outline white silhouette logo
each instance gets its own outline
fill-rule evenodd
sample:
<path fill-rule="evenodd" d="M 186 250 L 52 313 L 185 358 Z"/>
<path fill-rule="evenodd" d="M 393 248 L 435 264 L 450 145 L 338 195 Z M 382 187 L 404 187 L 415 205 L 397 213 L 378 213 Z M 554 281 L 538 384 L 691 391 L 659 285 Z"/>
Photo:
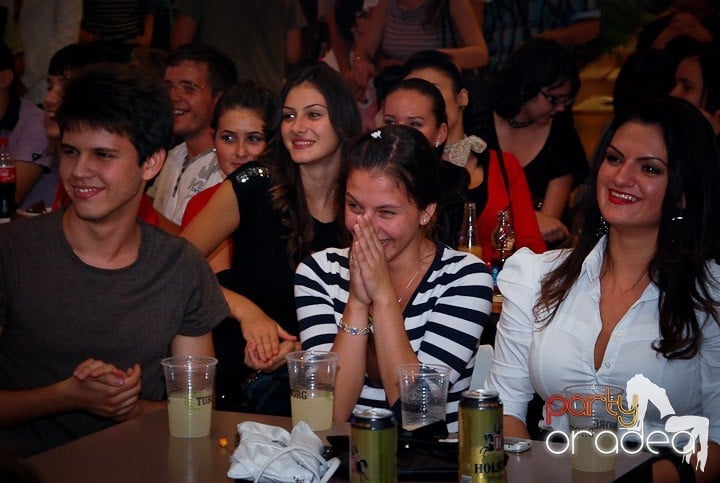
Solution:
<path fill-rule="evenodd" d="M 691 457 L 696 451 L 695 443 L 699 441 L 699 448 L 697 455 L 696 469 L 704 470 L 708 454 L 709 418 L 700 416 L 688 415 L 677 415 L 667 396 L 666 390 L 654 383 L 642 374 L 635 374 L 626 384 L 626 403 L 624 408 L 622 395 L 612 396 L 608 390 L 602 395 L 552 395 L 547 399 L 545 407 L 545 418 L 547 423 L 551 424 L 553 416 L 560 416 L 568 412 L 576 416 L 591 416 L 593 402 L 598 401 L 604 404 L 609 414 L 617 418 L 617 423 L 627 430 L 619 439 L 614 431 L 601 431 L 615 439 L 615 445 L 610 451 L 597 448 L 603 454 L 618 453 L 620 446 L 626 453 L 633 454 L 640 452 L 644 447 L 653 454 L 659 454 L 654 445 L 670 445 L 676 453 L 681 454 L 685 462 L 689 464 Z M 551 432 L 546 441 L 547 450 L 560 455 L 569 449 L 574 450 L 577 433 L 589 431 L 573 431 L 569 436 L 562 431 L 556 430 Z M 666 418 L 664 432 L 657 430 L 645 435 L 643 429 L 643 422 L 650 402 L 658 409 L 661 418 Z M 639 436 L 642 442 L 638 449 L 625 447 L 625 438 L 632 434 Z M 559 450 L 550 446 L 549 442 L 553 436 L 565 437 L 566 443 L 564 448 Z M 687 443 L 679 449 L 676 445 L 676 438 L 685 435 L 688 439 Z"/>
<path fill-rule="evenodd" d="M 708 454 L 709 419 L 707 417 L 688 415 L 679 416 L 675 415 L 675 411 L 668 398 L 665 389 L 660 387 L 641 374 L 636 374 L 626 383 L 626 394 L 628 394 L 628 401 L 632 401 L 631 406 L 636 412 L 635 425 L 628 429 L 642 433 L 643 420 L 648 406 L 649 401 L 660 411 L 661 419 L 670 415 L 665 424 L 665 432 L 670 433 L 685 433 L 689 435 L 689 440 L 680 452 L 685 462 L 690 463 L 690 457 L 695 451 L 695 441 L 699 438 L 700 448 L 697 454 L 696 470 L 698 466 L 703 472 Z"/>

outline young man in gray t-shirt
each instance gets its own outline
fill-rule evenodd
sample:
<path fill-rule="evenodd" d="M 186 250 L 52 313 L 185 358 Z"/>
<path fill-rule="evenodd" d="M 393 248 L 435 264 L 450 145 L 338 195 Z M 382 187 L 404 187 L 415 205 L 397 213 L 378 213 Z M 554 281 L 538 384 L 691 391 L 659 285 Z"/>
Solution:
<path fill-rule="evenodd" d="M 160 359 L 168 355 L 214 355 L 211 331 L 229 312 L 212 271 L 199 253 L 187 243 L 137 220 L 140 198 L 147 182 L 161 170 L 172 135 L 172 107 L 163 86 L 133 69 L 118 65 L 97 65 L 88 69 L 68 83 L 57 117 L 61 132 L 60 179 L 72 202 L 65 210 L 29 220 L 16 221 L 0 229 L 0 442 L 24 457 L 165 406 Z"/>

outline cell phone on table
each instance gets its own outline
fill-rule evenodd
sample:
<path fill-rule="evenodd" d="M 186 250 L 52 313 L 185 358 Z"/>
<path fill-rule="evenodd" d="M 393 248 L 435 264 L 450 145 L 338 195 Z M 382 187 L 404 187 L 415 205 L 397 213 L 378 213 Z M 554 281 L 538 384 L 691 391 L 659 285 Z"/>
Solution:
<path fill-rule="evenodd" d="M 530 439 L 521 438 L 513 437 L 504 437 L 504 450 L 508 452 L 519 453 L 526 451 L 530 449 L 532 443 Z"/>

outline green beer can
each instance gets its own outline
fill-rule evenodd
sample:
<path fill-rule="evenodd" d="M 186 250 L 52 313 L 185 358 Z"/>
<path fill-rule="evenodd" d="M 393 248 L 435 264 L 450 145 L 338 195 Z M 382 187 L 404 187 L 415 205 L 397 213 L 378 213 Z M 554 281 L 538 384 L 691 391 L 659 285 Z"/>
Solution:
<path fill-rule="evenodd" d="M 505 466 L 502 429 L 503 406 L 499 398 L 498 392 L 480 389 L 475 389 L 462 392 L 459 410 L 459 457 L 458 480 L 461 483 L 487 482 L 498 483 L 505 481 Z"/>
<path fill-rule="evenodd" d="M 350 454 L 350 483 L 373 482 L 380 482 L 385 483 L 397 481 L 396 472 L 397 430 L 393 414 L 390 410 L 377 408 L 356 408 L 351 419 Z"/>

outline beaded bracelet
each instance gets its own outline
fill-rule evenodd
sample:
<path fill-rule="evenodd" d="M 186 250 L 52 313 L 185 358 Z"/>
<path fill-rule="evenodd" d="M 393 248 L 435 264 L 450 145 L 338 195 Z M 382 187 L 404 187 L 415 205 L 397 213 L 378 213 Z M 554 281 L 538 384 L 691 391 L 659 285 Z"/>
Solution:
<path fill-rule="evenodd" d="M 347 325 L 341 317 L 337 323 L 338 327 L 342 329 L 345 332 L 351 335 L 356 335 L 363 336 L 367 335 L 371 332 L 372 328 L 372 319 L 369 319 L 368 326 L 361 328 L 354 327 Z"/>

